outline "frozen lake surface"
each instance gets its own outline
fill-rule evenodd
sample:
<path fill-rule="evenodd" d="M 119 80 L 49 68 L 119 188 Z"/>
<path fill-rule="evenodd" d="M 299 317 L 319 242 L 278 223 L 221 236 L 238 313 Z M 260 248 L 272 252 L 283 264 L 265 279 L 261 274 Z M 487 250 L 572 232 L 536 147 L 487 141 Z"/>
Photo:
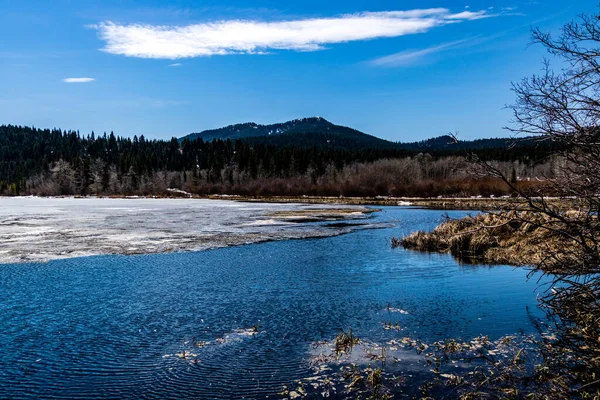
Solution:
<path fill-rule="evenodd" d="M 41 262 L 55 259 L 108 254 L 136 254 L 190 251 L 275 240 L 331 236 L 370 226 L 355 220 L 363 219 L 367 216 L 360 212 L 339 213 L 344 210 L 367 210 L 361 207 L 321 205 L 246 203 L 222 200 L 188 199 L 170 199 L 46 198 L 22 197 L 18 198 L 0 198 L 0 263 Z M 330 223 L 339 219 L 350 220 L 348 224 Z M 317 215 L 309 210 L 324 210 Z"/>

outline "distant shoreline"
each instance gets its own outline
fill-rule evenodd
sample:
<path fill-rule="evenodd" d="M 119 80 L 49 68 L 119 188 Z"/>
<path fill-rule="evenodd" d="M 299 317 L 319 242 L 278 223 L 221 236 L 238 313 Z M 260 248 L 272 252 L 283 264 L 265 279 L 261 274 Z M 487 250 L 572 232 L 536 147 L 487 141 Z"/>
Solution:
<path fill-rule="evenodd" d="M 277 203 L 293 203 L 326 204 L 361 205 L 380 206 L 407 206 L 437 209 L 482 209 L 497 208 L 500 203 L 507 199 L 493 198 L 413 198 L 381 196 L 377 197 L 336 197 L 314 196 L 210 196 L 207 198 L 216 199 L 225 199 L 237 201 L 252 202 Z"/>
<path fill-rule="evenodd" d="M 212 195 L 204 196 L 188 194 L 184 192 L 170 195 L 130 196 L 124 195 L 98 196 L 47 196 L 47 198 L 73 198 L 88 199 L 101 198 L 124 199 L 162 199 L 166 198 L 177 199 L 197 199 L 224 200 L 244 202 L 273 203 L 329 204 L 352 205 L 381 206 L 408 206 L 435 209 L 460 210 L 486 210 L 497 209 L 508 201 L 514 202 L 519 200 L 512 198 L 469 197 L 459 198 L 431 198 L 379 196 L 375 197 L 338 197 L 316 196 L 253 196 L 231 195 Z M 35 197 L 44 198 L 44 196 L 2 196 L 0 198 Z"/>

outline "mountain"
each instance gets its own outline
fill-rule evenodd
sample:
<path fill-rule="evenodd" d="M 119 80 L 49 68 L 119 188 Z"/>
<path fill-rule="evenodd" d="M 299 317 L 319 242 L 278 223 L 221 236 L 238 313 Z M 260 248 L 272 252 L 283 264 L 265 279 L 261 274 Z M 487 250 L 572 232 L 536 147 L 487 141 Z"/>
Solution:
<path fill-rule="evenodd" d="M 457 140 L 449 135 L 445 135 L 415 142 L 393 142 L 372 136 L 351 128 L 334 124 L 321 117 L 312 117 L 293 120 L 288 122 L 265 125 L 250 123 L 237 124 L 217 129 L 207 130 L 197 133 L 192 133 L 178 140 L 182 141 L 186 139 L 192 140 L 200 138 L 205 142 L 210 142 L 214 140 L 241 140 L 252 146 L 261 144 L 270 145 L 280 148 L 286 147 L 305 148 L 311 148 L 315 146 L 322 149 L 357 150 L 367 149 L 403 151 L 408 153 L 421 152 L 460 155 L 475 151 L 497 150 L 501 152 L 511 148 L 531 148 L 548 149 L 552 148 L 552 144 L 534 137 L 477 139 L 471 141 Z"/>
<path fill-rule="evenodd" d="M 232 125 L 222 128 L 193 133 L 180 139 L 182 141 L 186 139 L 192 140 L 200 138 L 206 142 L 216 139 L 227 140 L 235 140 L 242 139 L 252 144 L 269 144 L 279 147 L 292 147 L 305 148 L 314 146 L 345 149 L 362 148 L 385 149 L 396 148 L 397 144 L 359 131 L 351 128 L 333 124 L 322 117 L 312 117 L 293 120 L 288 122 L 265 125 L 253 123 L 247 123 Z"/>

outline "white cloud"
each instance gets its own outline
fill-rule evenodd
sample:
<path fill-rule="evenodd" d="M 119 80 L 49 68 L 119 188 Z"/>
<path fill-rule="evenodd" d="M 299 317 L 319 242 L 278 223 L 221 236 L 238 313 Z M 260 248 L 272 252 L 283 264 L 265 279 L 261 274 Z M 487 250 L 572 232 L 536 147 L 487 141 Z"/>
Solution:
<path fill-rule="evenodd" d="M 432 8 L 401 11 L 375 12 L 367 12 L 334 17 L 270 22 L 246 20 L 228 20 L 183 26 L 162 26 L 137 24 L 123 25 L 107 21 L 91 27 L 98 31 L 98 37 L 107 43 L 102 50 L 113 54 L 144 58 L 174 59 L 192 57 L 233 54 L 259 54 L 274 50 L 311 51 L 322 50 L 327 44 L 395 37 L 426 32 L 433 28 L 449 24 L 494 16 L 486 11 L 463 11 L 459 13 L 452 13 L 446 8 Z"/>
<path fill-rule="evenodd" d="M 183 64 L 179 63 L 172 63 L 174 64 L 170 64 L 169 67 L 179 67 Z"/>
<path fill-rule="evenodd" d="M 70 83 L 86 83 L 95 81 L 95 79 L 94 78 L 84 77 L 79 77 L 75 78 L 67 78 L 63 79 L 63 82 Z"/>
<path fill-rule="evenodd" d="M 486 18 L 490 17 L 491 16 L 485 12 L 487 11 L 482 11 L 474 12 L 466 10 L 462 12 L 454 14 L 448 15 L 445 19 L 452 20 L 458 20 L 456 21 L 465 20 L 474 20 Z"/>

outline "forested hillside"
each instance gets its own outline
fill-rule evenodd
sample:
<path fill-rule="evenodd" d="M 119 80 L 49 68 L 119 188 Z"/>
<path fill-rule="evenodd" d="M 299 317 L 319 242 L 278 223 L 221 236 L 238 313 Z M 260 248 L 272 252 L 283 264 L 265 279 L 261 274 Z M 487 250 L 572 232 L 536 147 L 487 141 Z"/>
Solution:
<path fill-rule="evenodd" d="M 130 138 L 119 137 L 111 133 L 82 135 L 74 131 L 48 130 L 8 125 L 0 127 L 0 193 L 9 195 L 22 194 L 59 195 L 165 194 L 167 188 L 176 188 L 199 194 L 292 195 L 413 195 L 418 196 L 484 194 L 503 194 L 505 190 L 492 182 L 477 181 L 469 175 L 468 152 L 460 147 L 426 147 L 423 143 L 391 148 L 380 148 L 337 146 L 323 147 L 303 145 L 302 134 L 288 136 L 296 138 L 285 145 L 277 144 L 254 143 L 250 140 L 169 140 L 146 140 L 143 136 Z M 504 146 L 478 149 L 477 154 L 481 159 L 496 160 L 504 168 L 522 180 L 551 174 L 557 163 L 551 156 L 551 146 L 528 143 L 508 149 Z"/>
<path fill-rule="evenodd" d="M 395 143 L 375 137 L 345 126 L 336 125 L 320 117 L 298 119 L 282 123 L 263 125 L 252 123 L 248 123 L 232 125 L 223 128 L 205 131 L 188 135 L 183 138 L 188 140 L 201 139 L 205 141 L 219 140 L 250 140 L 255 144 L 265 144 L 283 146 L 316 147 L 367 148 L 386 149 L 397 148 Z"/>

